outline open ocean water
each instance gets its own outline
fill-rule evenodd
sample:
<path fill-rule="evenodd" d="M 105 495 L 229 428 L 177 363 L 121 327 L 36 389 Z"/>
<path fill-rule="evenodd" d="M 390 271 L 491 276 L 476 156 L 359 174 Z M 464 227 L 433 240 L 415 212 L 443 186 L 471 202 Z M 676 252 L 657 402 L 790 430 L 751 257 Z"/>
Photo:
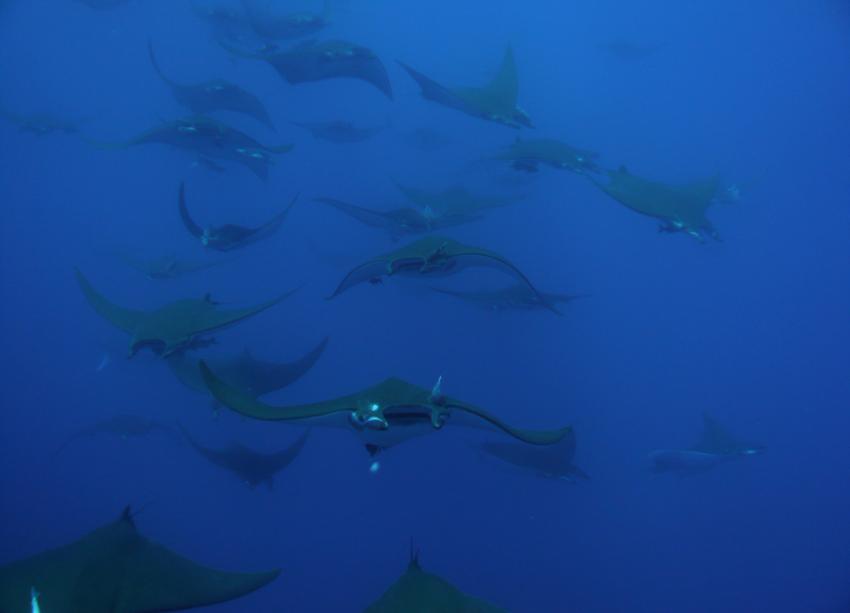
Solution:
<path fill-rule="evenodd" d="M 209 605 L 209 612 L 582 613 L 849 612 L 850 588 L 850 4 L 845 0 L 664 1 L 302 0 L 0 0 L 0 408 L 0 613 L 141 613 Z M 248 586 L 243 576 L 215 575 L 208 567 L 229 572 L 272 572 Z"/>

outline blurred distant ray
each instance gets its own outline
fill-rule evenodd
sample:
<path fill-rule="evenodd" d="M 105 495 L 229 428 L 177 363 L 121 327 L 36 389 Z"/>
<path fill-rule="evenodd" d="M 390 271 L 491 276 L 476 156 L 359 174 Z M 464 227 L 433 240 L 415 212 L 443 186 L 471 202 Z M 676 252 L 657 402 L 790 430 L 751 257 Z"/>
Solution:
<path fill-rule="evenodd" d="M 175 255 L 169 255 L 153 258 L 137 258 L 125 253 L 118 253 L 117 256 L 120 260 L 146 277 L 153 280 L 173 280 L 197 272 L 221 265 L 228 260 L 222 260 L 203 262 L 198 262 L 178 259 Z"/>
<path fill-rule="evenodd" d="M 569 170 L 581 174 L 601 171 L 596 161 L 600 155 L 596 152 L 575 148 L 561 141 L 550 139 L 522 139 L 518 137 L 513 144 L 506 149 L 491 158 L 511 162 L 513 169 L 529 172 L 536 172 L 541 164 L 558 169 Z"/>
<path fill-rule="evenodd" d="M 187 443 L 200 455 L 210 463 L 234 474 L 252 489 L 264 483 L 269 490 L 273 489 L 275 475 L 290 465 L 298 456 L 306 443 L 309 436 L 309 431 L 305 431 L 298 439 L 285 449 L 274 453 L 264 453 L 253 450 L 237 442 L 233 442 L 225 448 L 217 449 L 202 445 L 180 424 L 180 430 Z"/>
<path fill-rule="evenodd" d="M 135 0 L 75 0 L 93 9 L 100 10 L 109 10 L 127 4 Z"/>
<path fill-rule="evenodd" d="M 359 143 L 370 139 L 382 131 L 384 126 L 370 127 L 360 127 L 346 120 L 334 120 L 325 122 L 292 122 L 293 125 L 303 128 L 309 131 L 314 138 L 334 143 L 341 144 Z"/>
<path fill-rule="evenodd" d="M 682 474 L 688 474 L 702 472 L 729 461 L 759 455 L 765 451 L 765 446 L 742 441 L 736 437 L 708 413 L 703 413 L 703 431 L 697 443 L 687 449 L 661 449 L 650 452 L 650 458 L 653 472 L 672 472 Z"/>
<path fill-rule="evenodd" d="M 404 196 L 422 210 L 436 216 L 469 216 L 480 215 L 491 210 L 512 205 L 520 201 L 525 196 L 485 196 L 473 193 L 462 185 L 455 185 L 442 189 L 427 189 L 405 185 L 395 180 L 395 185 Z"/>
<path fill-rule="evenodd" d="M 440 230 L 480 220 L 480 215 L 440 213 L 415 207 L 399 207 L 383 210 L 379 210 L 362 207 L 332 198 L 317 198 L 315 201 L 329 206 L 369 227 L 384 230 L 394 241 L 402 237 Z"/>
<path fill-rule="evenodd" d="M 23 132 L 27 132 L 41 136 L 57 133 L 70 134 L 78 133 L 81 125 L 94 118 L 71 118 L 48 112 L 34 113 L 16 113 L 0 107 L 0 117 L 16 125 Z"/>
<path fill-rule="evenodd" d="M 272 0 L 241 0 L 241 4 L 251 27 L 258 36 L 271 40 L 289 40 L 317 34 L 329 25 L 332 13 L 330 0 L 324 0 L 323 8 L 320 13 L 305 11 L 290 13 L 280 13 L 274 6 Z"/>
<path fill-rule="evenodd" d="M 263 144 L 241 131 L 208 117 L 202 116 L 193 116 L 163 123 L 122 142 L 105 142 L 88 138 L 84 140 L 95 146 L 106 149 L 122 149 L 145 144 L 162 144 L 189 151 L 202 158 L 209 158 L 239 163 L 255 174 L 258 178 L 266 180 L 273 161 L 273 156 L 289 152 L 292 148 L 291 144 L 272 146 Z"/>
<path fill-rule="evenodd" d="M 507 287 L 490 290 L 453 290 L 444 288 L 432 287 L 432 291 L 461 300 L 487 311 L 532 310 L 537 310 L 541 309 L 550 310 L 549 305 L 567 304 L 580 297 L 580 295 L 548 292 L 541 291 L 536 294 L 523 284 L 519 283 Z"/>
<path fill-rule="evenodd" d="M 145 416 L 130 414 L 118 414 L 99 421 L 76 432 L 65 440 L 54 453 L 54 457 L 59 454 L 72 444 L 81 440 L 104 435 L 123 439 L 143 437 L 157 433 L 175 434 L 174 430 L 169 426 Z"/>

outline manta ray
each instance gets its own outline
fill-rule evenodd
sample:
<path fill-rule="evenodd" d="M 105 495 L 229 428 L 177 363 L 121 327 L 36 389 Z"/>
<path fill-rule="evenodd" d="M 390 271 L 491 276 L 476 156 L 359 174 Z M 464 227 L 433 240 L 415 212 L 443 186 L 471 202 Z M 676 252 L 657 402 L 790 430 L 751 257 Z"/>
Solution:
<path fill-rule="evenodd" d="M 0 116 L 19 127 L 21 132 L 28 132 L 40 136 L 57 133 L 68 134 L 75 134 L 79 132 L 80 121 L 75 120 L 49 113 L 18 114 L 0 107 Z"/>
<path fill-rule="evenodd" d="M 588 479 L 587 475 L 573 463 L 576 449 L 575 432 L 571 429 L 561 440 L 554 444 L 546 446 L 531 446 L 523 444 L 495 441 L 486 441 L 477 446 L 482 453 L 496 458 L 503 462 L 525 470 L 531 471 L 538 476 L 574 482 L 577 478 Z"/>
<path fill-rule="evenodd" d="M 213 38 L 219 41 L 229 39 L 237 40 L 254 34 L 243 11 L 230 5 L 216 2 L 210 3 L 199 3 L 193 0 L 190 5 L 195 16 L 210 26 Z"/>
<path fill-rule="evenodd" d="M 314 35 L 329 25 L 331 13 L 329 0 L 325 0 L 322 12 L 318 13 L 304 11 L 287 14 L 278 14 L 273 11 L 270 0 L 242 0 L 241 4 L 247 16 L 249 24 L 256 34 L 263 38 L 273 40 L 289 40 Z"/>
<path fill-rule="evenodd" d="M 440 84 L 402 62 L 398 62 L 419 85 L 423 98 L 462 112 L 475 117 L 495 122 L 514 128 L 533 127 L 530 117 L 517 106 L 519 88 L 517 70 L 512 47 L 508 45 L 500 68 L 493 80 L 484 86 L 449 88 Z"/>
<path fill-rule="evenodd" d="M 211 463 L 235 474 L 238 478 L 252 489 L 261 484 L 266 484 L 269 490 L 273 489 L 275 475 L 293 462 L 302 450 L 309 436 L 309 430 L 301 435 L 295 442 L 285 449 L 275 453 L 261 453 L 235 442 L 223 449 L 215 449 L 204 446 L 197 442 L 181 424 L 180 429 L 187 443 L 199 454 Z"/>
<path fill-rule="evenodd" d="M 511 146 L 504 151 L 496 155 L 493 159 L 509 161 L 514 169 L 529 172 L 538 172 L 539 165 L 543 164 L 558 169 L 565 169 L 581 174 L 600 171 L 596 161 L 599 155 L 591 151 L 578 149 L 560 141 L 552 139 L 525 139 L 517 138 Z"/>
<path fill-rule="evenodd" d="M 491 290 L 465 291 L 431 287 L 433 291 L 462 300 L 485 310 L 492 311 L 552 309 L 551 307 L 571 302 L 581 296 L 571 294 L 531 291 L 525 284 L 517 283 L 508 287 Z"/>
<path fill-rule="evenodd" d="M 395 184 L 399 191 L 411 202 L 426 212 L 432 212 L 437 215 L 477 215 L 490 210 L 518 203 L 522 198 L 515 196 L 482 196 L 472 193 L 461 185 L 454 185 L 442 190 L 428 190 L 405 185 L 396 181 Z"/>
<path fill-rule="evenodd" d="M 220 265 L 223 261 L 203 262 L 182 261 L 173 254 L 150 259 L 140 259 L 123 254 L 119 254 L 119 258 L 129 266 L 140 272 L 149 279 L 156 280 L 172 280 L 196 272 Z"/>
<path fill-rule="evenodd" d="M 703 432 L 697 443 L 688 449 L 664 449 L 653 451 L 650 455 L 653 472 L 676 472 L 682 474 L 701 472 L 728 461 L 760 454 L 765 450 L 765 446 L 745 443 L 736 438 L 709 414 L 703 413 Z"/>
<path fill-rule="evenodd" d="M 401 134 L 403 142 L 409 146 L 423 152 L 434 152 L 445 148 L 451 145 L 454 141 L 447 135 L 428 127 L 418 127 Z"/>
<path fill-rule="evenodd" d="M 475 267 L 495 268 L 514 277 L 539 297 L 540 302 L 555 311 L 555 306 L 545 302 L 544 298 L 521 271 L 507 259 L 495 252 L 464 244 L 449 238 L 438 236 L 427 236 L 390 252 L 375 257 L 357 266 L 346 275 L 328 299 L 332 299 L 354 286 L 363 282 L 378 283 L 385 277 L 397 275 L 417 277 L 441 277 L 455 274 L 465 269 Z"/>
<path fill-rule="evenodd" d="M 402 207 L 382 211 L 363 207 L 332 198 L 318 198 L 314 201 L 327 205 L 368 226 L 383 230 L 389 234 L 392 239 L 396 240 L 403 236 L 420 234 L 452 227 L 481 219 L 481 216 L 464 214 L 440 214 L 431 209 L 423 209 L 411 207 Z"/>
<path fill-rule="evenodd" d="M 383 130 L 383 127 L 359 127 L 349 121 L 343 120 L 335 120 L 324 122 L 292 122 L 293 125 L 303 128 L 309 131 L 314 138 L 340 144 L 348 144 L 362 142 L 371 138 Z"/>
<path fill-rule="evenodd" d="M 441 577 L 423 570 L 420 564 L 418 551 L 412 550 L 408 566 L 404 574 L 390 586 L 380 598 L 366 609 L 363 613 L 507 613 L 506 610 L 466 594 Z"/>
<path fill-rule="evenodd" d="M 592 182 L 602 190 L 621 204 L 641 214 L 661 220 L 660 232 L 684 232 L 702 242 L 706 235 L 720 241 L 718 232 L 706 215 L 707 208 L 713 203 L 718 190 L 720 180 L 716 177 L 684 185 L 670 185 L 645 179 L 631 174 L 624 165 L 617 170 L 607 172 L 610 179 L 608 183 L 603 183 L 591 178 Z"/>
<path fill-rule="evenodd" d="M 155 55 L 152 44 L 149 40 L 148 45 L 149 58 L 155 71 L 160 78 L 169 88 L 174 98 L 194 115 L 205 115 L 218 111 L 229 111 L 247 115 L 273 129 L 274 125 L 268 112 L 259 98 L 239 86 L 222 79 L 214 79 L 191 84 L 185 84 L 179 83 L 169 78 L 160 67 Z"/>
<path fill-rule="evenodd" d="M 207 358 L 206 363 L 228 384 L 255 398 L 278 390 L 290 385 L 303 376 L 315 365 L 325 349 L 329 339 L 325 338 L 307 353 L 294 361 L 280 363 L 258 360 L 246 349 L 240 354 L 226 358 Z M 167 358 L 168 365 L 179 381 L 189 388 L 200 392 L 209 393 L 199 371 L 199 360 L 184 353 L 177 353 Z"/>
<path fill-rule="evenodd" d="M 91 532 L 74 542 L 0 567 L 0 610 L 4 613 L 148 613 L 182 610 L 226 602 L 256 591 L 279 576 L 279 570 L 256 573 L 232 573 L 203 566 L 145 538 L 138 530 L 128 506 L 118 519 Z"/>
<path fill-rule="evenodd" d="M 131 414 L 119 414 L 107 418 L 76 432 L 66 439 L 57 449 L 54 456 L 59 454 L 71 444 L 82 439 L 104 435 L 126 439 L 146 436 L 155 433 L 161 433 L 174 434 L 172 428 L 155 420 L 143 416 Z"/>
<path fill-rule="evenodd" d="M 97 291 L 79 270 L 75 270 L 77 281 L 87 301 L 98 314 L 112 324 L 130 335 L 129 358 L 145 347 L 162 357 L 191 348 L 203 347 L 215 342 L 205 337 L 213 332 L 256 315 L 277 304 L 295 291 L 291 291 L 267 302 L 252 307 L 240 309 L 221 309 L 208 295 L 201 299 L 182 299 L 149 311 L 130 309 L 113 304 Z"/>
<path fill-rule="evenodd" d="M 205 116 L 193 116 L 161 124 L 142 133 L 126 141 L 118 143 L 104 143 L 86 139 L 96 146 L 112 149 L 121 149 L 144 144 L 163 144 L 189 151 L 203 159 L 209 158 L 229 161 L 241 164 L 260 178 L 264 180 L 268 178 L 268 172 L 273 160 L 273 155 L 285 153 L 293 149 L 291 144 L 275 146 L 264 145 L 241 131 Z"/>
<path fill-rule="evenodd" d="M 232 224 L 226 224 L 219 226 L 210 226 L 202 227 L 193 220 L 188 210 L 185 197 L 185 188 L 182 182 L 179 189 L 179 210 L 181 218 L 185 227 L 190 234 L 199 240 L 204 247 L 223 252 L 241 248 L 271 236 L 281 225 L 298 198 L 298 194 L 293 198 L 284 210 L 262 225 L 257 227 L 248 227 Z"/>
<path fill-rule="evenodd" d="M 257 53 L 244 51 L 226 43 L 221 43 L 228 51 L 240 57 L 263 60 L 273 67 L 284 80 L 293 85 L 330 79 L 344 78 L 365 81 L 379 90 L 389 99 L 393 98 L 392 88 L 385 66 L 371 49 L 343 40 L 330 40 L 322 42 L 306 41 L 288 50 L 282 51 L 275 48 L 267 48 Z"/>
<path fill-rule="evenodd" d="M 489 196 L 482 196 L 472 193 L 463 186 L 456 185 L 440 190 L 431 190 L 407 186 L 396 181 L 395 185 L 406 198 L 425 212 L 437 216 L 468 216 L 477 215 L 493 209 L 508 206 L 519 201 L 520 197 Z"/>
<path fill-rule="evenodd" d="M 430 391 L 397 378 L 390 378 L 346 396 L 309 404 L 282 406 L 268 405 L 227 384 L 214 373 L 203 360 L 200 367 L 205 383 L 215 398 L 223 405 L 247 417 L 262 420 L 300 423 L 311 425 L 346 428 L 355 431 L 371 456 L 379 452 L 414 437 L 438 431 L 447 425 L 454 425 L 490 429 L 499 431 L 525 443 L 536 445 L 550 445 L 558 442 L 571 431 L 570 427 L 551 430 L 526 430 L 513 427 L 490 413 L 465 402 L 443 395 L 441 391 L 441 378 Z"/>

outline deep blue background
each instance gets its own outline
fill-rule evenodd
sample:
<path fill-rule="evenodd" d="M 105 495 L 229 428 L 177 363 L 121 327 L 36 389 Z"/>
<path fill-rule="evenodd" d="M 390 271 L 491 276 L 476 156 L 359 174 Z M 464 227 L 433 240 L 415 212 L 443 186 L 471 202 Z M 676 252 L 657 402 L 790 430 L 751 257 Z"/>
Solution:
<path fill-rule="evenodd" d="M 0 102 L 8 109 L 92 117 L 83 131 L 104 140 L 119 140 L 182 112 L 148 65 L 145 44 L 150 36 L 167 73 L 184 82 L 222 75 L 262 95 L 280 128 L 276 135 L 241 117 L 221 116 L 269 143 L 296 142 L 293 153 L 280 157 L 266 185 L 238 167 L 220 176 L 193 166 L 190 156 L 158 146 L 104 152 L 68 135 L 34 136 L 0 123 L 2 414 L 0 438 L 0 563 L 64 543 L 109 520 L 127 503 L 145 507 L 137 522 L 145 534 L 197 560 L 237 571 L 282 566 L 282 577 L 266 589 L 213 611 L 361 611 L 404 569 L 410 537 L 422 548 L 423 564 L 470 592 L 518 612 L 603 611 L 847 611 L 850 597 L 850 7 L 837 0 L 655 2 L 345 1 L 327 33 L 373 47 L 388 66 L 397 97 L 393 103 L 360 81 L 335 81 L 291 87 L 261 62 L 231 61 L 182 1 L 138 0 L 114 11 L 96 12 L 72 1 L 11 1 L 0 7 Z M 483 463 L 468 446 L 469 433 L 445 431 L 390 451 L 376 476 L 350 433 L 316 430 L 301 458 L 277 478 L 274 491 L 251 490 L 167 437 L 85 440 L 53 461 L 55 447 L 78 428 L 115 413 L 135 412 L 185 424 L 210 445 L 236 439 L 271 451 L 299 435 L 293 427 L 212 416 L 208 399 L 182 388 L 149 352 L 125 361 L 126 338 L 91 311 L 72 278 L 77 264 L 104 293 L 123 305 L 148 306 L 209 291 L 222 302 L 252 303 L 308 281 L 306 288 L 282 305 L 219 336 L 220 350 L 247 347 L 269 359 L 291 360 L 328 334 L 331 343 L 312 373 L 269 399 L 282 404 L 344 394 L 393 373 L 427 386 L 442 374 L 445 392 L 485 407 L 521 426 L 576 425 L 579 464 L 593 479 L 574 486 Z M 546 312 L 489 314 L 427 293 L 414 282 L 359 287 L 328 303 L 322 299 L 355 261 L 393 246 L 386 237 L 310 200 L 324 195 L 378 207 L 400 201 L 390 179 L 439 188 L 461 180 L 491 194 L 507 189 L 527 194 L 526 201 L 451 232 L 452 237 L 506 253 L 543 289 L 588 294 L 559 319 Z M 521 103 L 538 127 L 527 135 L 550 136 L 602 152 L 606 165 L 627 164 L 636 173 L 676 183 L 720 172 L 743 187 L 741 204 L 709 211 L 725 242 L 701 245 L 683 235 L 657 234 L 656 224 L 619 206 L 578 175 L 546 170 L 515 185 L 510 173 L 475 161 L 512 141 L 516 132 L 427 103 L 393 60 L 400 59 L 451 85 L 489 79 L 510 40 L 521 76 Z M 153 257 L 175 252 L 190 260 L 206 257 L 178 223 L 175 190 L 185 179 L 191 208 L 207 222 L 259 223 L 299 192 L 302 198 L 279 234 L 220 267 L 173 282 L 150 282 L 109 255 L 118 248 Z M 737 433 L 767 445 L 766 455 L 685 480 L 650 474 L 645 455 L 655 447 L 688 446 L 697 435 L 703 410 L 711 410 Z M 319 142 L 287 122 L 337 118 L 393 126 L 365 145 L 339 146 Z M 426 154 L 404 144 L 404 132 L 431 127 L 454 141 L 447 149 Z M 613 58 L 599 44 L 621 39 L 663 46 L 641 61 Z M 95 370 L 105 351 L 115 356 L 107 369 Z"/>

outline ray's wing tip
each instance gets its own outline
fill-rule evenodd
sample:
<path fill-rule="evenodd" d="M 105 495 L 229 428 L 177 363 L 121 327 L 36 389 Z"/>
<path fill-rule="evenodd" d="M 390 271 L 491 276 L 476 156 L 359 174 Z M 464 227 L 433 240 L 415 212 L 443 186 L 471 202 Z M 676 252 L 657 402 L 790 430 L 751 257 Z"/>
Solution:
<path fill-rule="evenodd" d="M 207 364 L 205 360 L 201 359 L 198 363 L 199 370 L 206 386 L 209 388 L 217 382 L 217 378 Z"/>

